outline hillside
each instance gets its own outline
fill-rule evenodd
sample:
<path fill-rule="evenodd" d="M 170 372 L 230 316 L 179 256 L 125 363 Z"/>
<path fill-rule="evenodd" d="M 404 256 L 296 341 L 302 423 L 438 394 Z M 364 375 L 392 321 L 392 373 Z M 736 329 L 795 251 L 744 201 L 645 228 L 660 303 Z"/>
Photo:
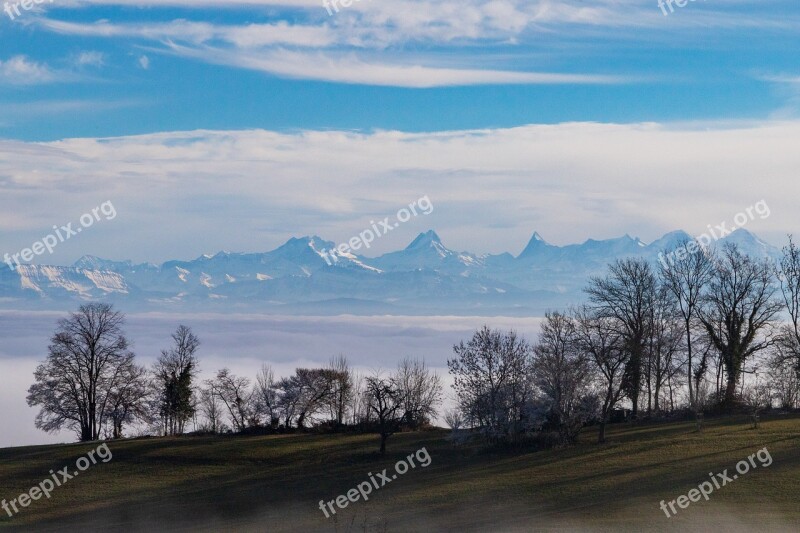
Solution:
<path fill-rule="evenodd" d="M 109 443 L 114 459 L 93 466 L 53 492 L 52 499 L 35 501 L 12 520 L 3 512 L 0 526 L 9 530 L 62 531 L 89 530 L 120 531 L 534 531 L 568 530 L 573 531 L 792 531 L 800 519 L 797 489 L 800 478 L 800 415 L 774 415 L 754 431 L 743 417 L 709 420 L 705 433 L 695 433 L 692 423 L 611 427 L 608 444 L 596 446 L 594 430 L 586 430 L 577 446 L 561 450 L 486 453 L 470 446 L 453 448 L 443 430 L 394 435 L 385 458 L 375 453 L 377 439 L 370 435 L 283 435 L 252 437 L 200 437 L 129 440 Z M 48 471 L 75 464 L 78 458 L 96 445 L 66 445 L 0 449 L 0 498 L 11 499 L 48 477 Z M 332 500 L 387 467 L 392 473 L 395 462 L 424 447 L 432 460 L 426 469 L 419 465 L 370 495 L 368 502 L 359 500 L 327 520 L 319 508 L 320 499 Z M 773 461 L 768 467 L 756 460 L 757 468 L 668 519 L 658 502 L 673 500 L 709 479 L 709 472 L 733 472 L 736 463 L 766 446 Z"/>

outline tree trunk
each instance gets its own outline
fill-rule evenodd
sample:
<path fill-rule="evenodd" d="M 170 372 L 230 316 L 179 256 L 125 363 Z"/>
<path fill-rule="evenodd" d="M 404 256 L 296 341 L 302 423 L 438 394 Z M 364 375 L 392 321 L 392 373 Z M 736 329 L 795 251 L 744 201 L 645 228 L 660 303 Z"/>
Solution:
<path fill-rule="evenodd" d="M 693 376 L 692 373 L 692 358 L 691 327 L 690 320 L 686 319 L 685 323 L 686 329 L 688 361 L 688 369 L 687 374 L 688 378 L 689 396 L 690 406 L 694 411 L 696 403 L 692 381 Z"/>
<path fill-rule="evenodd" d="M 736 388 L 737 382 L 736 377 L 734 372 L 728 372 L 727 379 L 727 383 L 725 393 L 725 404 L 727 409 L 732 409 L 735 404 Z"/>
<path fill-rule="evenodd" d="M 384 433 L 381 434 L 380 452 L 382 455 L 385 454 L 386 450 L 386 442 L 388 438 L 388 435 Z"/>

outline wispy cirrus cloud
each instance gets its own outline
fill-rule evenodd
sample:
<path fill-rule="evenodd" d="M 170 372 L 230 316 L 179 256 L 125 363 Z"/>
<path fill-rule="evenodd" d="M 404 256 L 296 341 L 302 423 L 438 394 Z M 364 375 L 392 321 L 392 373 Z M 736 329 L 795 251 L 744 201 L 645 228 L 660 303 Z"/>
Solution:
<path fill-rule="evenodd" d="M 93 37 L 130 37 L 158 41 L 178 41 L 192 43 L 197 45 L 214 42 L 223 42 L 239 48 L 252 48 L 277 45 L 289 45 L 307 47 L 326 47 L 334 44 L 338 41 L 330 28 L 298 25 L 292 25 L 283 21 L 271 24 L 250 24 L 241 26 L 229 25 L 217 25 L 209 23 L 178 20 L 160 23 L 137 23 L 115 24 L 105 20 L 87 24 L 52 20 L 42 20 L 41 24 L 52 31 L 70 35 Z"/>
<path fill-rule="evenodd" d="M 784 73 L 760 74 L 754 77 L 761 81 L 771 84 L 776 92 L 778 92 L 784 98 L 784 105 L 778 109 L 772 112 L 771 117 L 778 119 L 786 119 L 800 116 L 800 74 L 782 72 Z"/>
<path fill-rule="evenodd" d="M 613 84 L 640 81 L 631 77 L 582 74 L 439 67 L 396 61 L 392 62 L 360 56 L 354 53 L 316 52 L 302 52 L 279 49 L 255 53 L 211 48 L 191 48 L 170 44 L 169 49 L 177 55 L 196 58 L 222 65 L 229 65 L 260 71 L 287 78 L 369 85 L 414 88 L 501 84 Z"/>
<path fill-rule="evenodd" d="M 441 7 L 426 23 L 416 16 L 409 18 L 400 12 L 386 18 L 363 15 L 342 23 L 292 24 L 284 22 L 238 25 L 225 25 L 177 20 L 160 23 L 112 23 L 105 20 L 94 23 L 71 22 L 43 19 L 41 25 L 53 32 L 76 36 L 137 39 L 152 43 L 150 50 L 208 62 L 259 71 L 281 77 L 353 84 L 418 88 L 499 84 L 597 84 L 630 83 L 637 80 L 632 76 L 584 72 L 532 70 L 513 66 L 489 69 L 474 65 L 469 55 L 457 54 L 446 63 L 424 51 L 411 56 L 392 46 L 411 40 L 432 43 L 449 43 L 455 39 L 506 38 L 507 32 L 519 32 L 526 25 L 510 22 L 517 19 L 515 7 L 508 3 L 488 4 L 483 11 L 457 13 L 452 3 L 449 10 Z M 458 27 L 472 19 L 479 21 L 478 26 Z M 446 12 L 450 12 L 449 27 L 436 22 L 444 21 Z"/>
<path fill-rule="evenodd" d="M 578 51 L 647 35 L 647 39 L 660 39 L 674 47 L 674 30 L 695 36 L 698 25 L 721 32 L 745 26 L 788 32 L 800 22 L 796 14 L 779 17 L 765 11 L 741 14 L 738 4 L 697 8 L 690 17 L 674 17 L 667 22 L 655 4 L 641 0 L 436 0 L 391 0 L 360 1 L 329 16 L 321 0 L 232 0 L 223 4 L 208 0 L 76 0 L 63 6 L 88 7 L 105 5 L 216 10 L 243 10 L 271 20 L 257 22 L 225 23 L 179 19 L 113 22 L 105 19 L 93 22 L 44 18 L 39 21 L 46 30 L 65 35 L 138 41 L 159 51 L 210 63 L 223 63 L 280 77 L 368 85 L 410 87 L 504 84 L 584 84 L 636 82 L 639 77 L 609 65 L 602 69 L 574 68 L 562 58 L 577 58 Z M 531 63 L 528 58 L 535 50 L 543 59 L 542 64 Z M 478 58 L 470 52 L 478 46 L 489 46 Z M 452 59 L 448 65 L 441 62 L 441 52 L 448 52 Z M 786 0 L 764 0 L 777 6 Z M 484 68 L 486 63 L 494 63 L 493 68 Z M 542 39 L 549 45 L 542 51 Z"/>

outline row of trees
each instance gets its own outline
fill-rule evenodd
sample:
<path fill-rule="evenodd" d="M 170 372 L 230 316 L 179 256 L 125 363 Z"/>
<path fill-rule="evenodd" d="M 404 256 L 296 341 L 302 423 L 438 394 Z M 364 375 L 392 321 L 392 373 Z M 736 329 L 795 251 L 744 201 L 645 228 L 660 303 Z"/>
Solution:
<path fill-rule="evenodd" d="M 800 252 L 790 238 L 779 263 L 750 257 L 733 244 L 727 244 L 717 251 L 704 249 L 684 243 L 669 255 L 674 259 L 654 269 L 643 260 L 632 259 L 614 262 L 605 277 L 592 279 L 586 291 L 589 298 L 587 308 L 599 318 L 606 320 L 622 340 L 626 354 L 623 385 L 625 395 L 630 401 L 635 418 L 644 407 L 649 415 L 664 410 L 664 389 L 668 391 L 670 407 L 674 409 L 674 392 L 684 384 L 688 392 L 688 404 L 698 413 L 713 403 L 729 411 L 742 403 L 741 387 L 748 362 L 754 366 L 751 372 L 764 367 L 790 366 L 800 370 Z"/>
<path fill-rule="evenodd" d="M 126 427 L 133 425 L 168 436 L 186 433 L 190 424 L 197 430 L 214 433 L 241 432 L 252 429 L 277 430 L 301 429 L 323 425 L 336 429 L 354 427 L 379 433 L 383 453 L 389 436 L 405 427 L 415 429 L 430 423 L 442 401 L 442 381 L 423 361 L 409 358 L 402 361 L 394 372 L 360 375 L 351 368 L 344 356 L 334 357 L 326 368 L 298 368 L 292 375 L 277 379 L 269 365 L 263 366 L 254 381 L 234 374 L 227 368 L 219 370 L 213 378 L 199 382 L 198 337 L 187 326 L 180 326 L 172 336 L 172 347 L 164 349 L 151 369 L 138 365 L 123 330 L 124 316 L 106 304 L 94 303 L 81 306 L 77 312 L 60 321 L 50 343 L 48 357 L 38 368 L 27 398 L 29 405 L 40 407 L 35 426 L 45 431 L 74 430 L 81 441 L 97 440 L 102 437 L 121 438 Z"/>
<path fill-rule="evenodd" d="M 364 376 L 355 371 L 344 356 L 333 357 L 326 368 L 299 368 L 290 376 L 277 379 L 270 365 L 263 365 L 253 384 L 249 378 L 235 375 L 227 369 L 220 370 L 213 379 L 206 380 L 198 389 L 194 404 L 200 420 L 199 430 L 210 433 L 241 432 L 254 428 L 275 430 L 304 429 L 324 427 L 334 431 L 355 428 L 378 433 L 381 437 L 380 451 L 385 453 L 386 441 L 391 435 L 404 428 L 415 429 L 428 425 L 436 417 L 443 390 L 441 378 L 421 360 L 407 358 L 400 362 L 396 370 L 389 373 L 377 372 Z"/>
<path fill-rule="evenodd" d="M 532 346 L 512 332 L 480 329 L 468 343 L 454 346 L 455 357 L 448 362 L 458 401 L 458 413 L 449 416 L 483 431 L 489 439 L 514 439 L 546 428 L 557 433 L 561 442 L 573 441 L 581 427 L 590 419 L 600 423 L 599 440 L 604 441 L 605 427 L 618 405 L 630 406 L 633 417 L 661 415 L 687 406 L 699 417 L 710 407 L 729 411 L 745 405 L 755 410 L 779 402 L 783 408 L 798 408 L 800 373 L 800 252 L 790 237 L 779 263 L 748 256 L 731 243 L 718 250 L 704 249 L 687 241 L 679 244 L 658 267 L 640 258 L 619 260 L 610 265 L 607 275 L 591 279 L 586 289 L 587 301 L 582 307 L 546 315 L 537 344 Z M 752 373 L 766 375 L 767 383 L 754 378 L 746 389 L 742 378 L 750 363 Z"/>
<path fill-rule="evenodd" d="M 572 442 L 590 419 L 600 423 L 600 441 L 616 407 L 630 406 L 633 417 L 658 416 L 687 406 L 699 416 L 711 406 L 729 411 L 744 403 L 756 408 L 778 402 L 784 407 L 797 408 L 800 392 L 800 251 L 790 238 L 778 264 L 746 255 L 731 243 L 716 251 L 683 242 L 658 266 L 637 258 L 614 261 L 605 276 L 592 278 L 586 288 L 587 303 L 566 312 L 547 313 L 535 346 L 513 333 L 481 328 L 469 341 L 457 344 L 448 365 L 453 378 L 458 408 L 446 416 L 452 425 L 478 428 L 491 440 L 515 439 L 541 430 L 556 435 L 560 442 Z M 341 355 L 324 368 L 297 368 L 292 375 L 279 378 L 265 365 L 253 380 L 222 368 L 213 378 L 198 382 L 198 339 L 188 327 L 180 326 L 151 369 L 138 365 L 122 329 L 124 317 L 107 304 L 87 304 L 61 322 L 50 343 L 48 359 L 37 368 L 28 398 L 29 405 L 41 407 L 35 423 L 44 431 L 74 430 L 82 441 L 100 439 L 101 433 L 118 439 L 129 424 L 148 426 L 167 436 L 186 433 L 188 426 L 210 432 L 240 432 L 255 428 L 289 430 L 324 425 L 337 429 L 354 426 L 380 433 L 382 452 L 390 435 L 404 427 L 417 428 L 433 420 L 442 399 L 442 380 L 421 361 L 406 359 L 390 374 L 358 375 Z M 751 387 L 743 387 L 748 363 L 751 373 L 760 372 L 768 381 L 751 380 Z"/>

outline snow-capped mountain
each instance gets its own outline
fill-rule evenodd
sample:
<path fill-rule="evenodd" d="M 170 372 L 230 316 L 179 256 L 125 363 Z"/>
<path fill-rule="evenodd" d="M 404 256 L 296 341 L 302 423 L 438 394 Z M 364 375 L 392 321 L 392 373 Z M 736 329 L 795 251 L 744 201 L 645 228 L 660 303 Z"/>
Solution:
<path fill-rule="evenodd" d="M 24 265 L 14 271 L 0 264 L 0 306 L 7 308 L 61 309 L 74 307 L 77 301 L 104 300 L 115 302 L 125 309 L 230 310 L 315 314 L 349 313 L 460 314 L 539 314 L 547 309 L 563 307 L 583 300 L 582 290 L 589 276 L 602 274 L 612 260 L 625 257 L 643 257 L 655 263 L 660 254 L 691 238 L 686 232 L 674 231 L 649 244 L 630 236 L 563 246 L 552 245 L 536 231 L 520 254 L 481 255 L 448 249 L 432 229 L 416 237 L 405 249 L 373 258 L 335 251 L 335 244 L 315 236 L 289 239 L 284 245 L 266 253 L 237 253 L 221 252 L 188 261 L 169 261 L 160 265 L 107 260 L 87 255 L 70 266 Z M 733 242 L 751 256 L 778 258 L 781 251 L 741 228 L 715 243 Z"/>
<path fill-rule="evenodd" d="M 429 269 L 458 274 L 468 269 L 483 266 L 483 257 L 474 255 L 467 252 L 456 252 L 447 248 L 435 231 L 431 230 L 417 236 L 404 250 L 388 253 L 380 257 L 370 260 L 370 263 L 385 271 L 408 271 L 424 269 Z"/>

